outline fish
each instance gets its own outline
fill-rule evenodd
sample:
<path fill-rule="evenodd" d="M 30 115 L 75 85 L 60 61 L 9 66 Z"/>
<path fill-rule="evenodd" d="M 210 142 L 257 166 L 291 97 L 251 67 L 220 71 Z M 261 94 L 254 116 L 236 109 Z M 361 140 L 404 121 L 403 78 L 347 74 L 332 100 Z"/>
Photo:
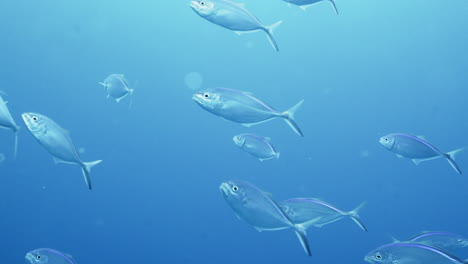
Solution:
<path fill-rule="evenodd" d="M 427 245 L 434 247 L 446 249 L 451 250 L 456 249 L 463 248 L 468 246 L 468 239 L 458 234 L 448 232 L 432 231 L 427 231 L 410 238 L 407 242 L 419 243 Z M 394 242 L 401 242 L 394 238 Z"/>
<path fill-rule="evenodd" d="M 294 224 L 288 217 L 277 203 L 267 194 L 255 186 L 247 182 L 241 181 L 229 181 L 221 184 L 219 188 L 228 204 L 239 218 L 251 225 L 259 231 L 272 231 L 292 228 L 300 241 L 303 248 L 307 255 L 311 255 L 310 247 L 308 242 L 305 228 L 299 224 Z"/>
<path fill-rule="evenodd" d="M 102 160 L 98 160 L 91 162 L 83 162 L 77 150 L 74 145 L 68 132 L 47 116 L 41 114 L 28 112 L 30 113 L 23 113 L 22 117 L 28 129 L 33 136 L 53 157 L 55 162 L 58 163 L 75 164 L 81 167 L 85 182 L 90 191 L 92 188 L 91 180 L 90 176 L 91 168 L 102 162 Z"/>
<path fill-rule="evenodd" d="M 36 249 L 31 251 L 27 253 L 25 257 L 27 261 L 31 264 L 76 264 L 76 263 L 72 256 L 54 249 L 46 248 L 39 248 L 41 249 Z"/>
<path fill-rule="evenodd" d="M 192 98 L 200 107 L 213 114 L 248 127 L 268 121 L 275 118 L 281 118 L 293 129 L 295 133 L 302 137 L 304 136 L 301 130 L 295 121 L 294 117 L 296 112 L 304 102 L 304 100 L 302 100 L 290 109 L 284 112 L 277 111 L 256 97 L 249 93 L 237 90 L 226 88 L 215 88 L 202 91 L 192 96 Z"/>
<path fill-rule="evenodd" d="M 0 127 L 2 128 L 9 129 L 13 131 L 15 135 L 14 148 L 14 158 L 18 157 L 17 156 L 18 146 L 18 135 L 20 128 L 15 122 L 7 106 L 8 102 L 3 99 L 1 95 L 0 96 Z"/>
<path fill-rule="evenodd" d="M 395 153 L 398 157 L 402 158 L 402 157 L 410 159 L 417 165 L 421 162 L 435 159 L 440 158 L 445 158 L 452 167 L 457 173 L 462 174 L 462 172 L 457 164 L 456 165 L 455 158 L 456 154 L 460 153 L 464 148 L 462 148 L 446 153 L 442 152 L 430 143 L 426 141 L 423 137 L 420 137 L 402 133 L 394 133 L 381 137 L 379 140 L 380 144 L 389 150 Z"/>
<path fill-rule="evenodd" d="M 130 87 L 127 80 L 124 75 L 125 74 L 110 74 L 103 82 L 99 82 L 99 84 L 103 86 L 105 89 L 107 94 L 107 98 L 114 98 L 116 102 L 119 102 L 124 98 L 128 96 L 132 96 L 134 92 L 134 88 L 130 88 Z"/>
<path fill-rule="evenodd" d="M 335 0 L 282 0 L 290 4 L 296 5 L 300 7 L 301 9 L 305 10 L 309 7 L 318 3 L 326 1 L 329 1 L 332 5 L 336 14 L 338 15 L 339 13 L 338 9 L 336 5 Z"/>
<path fill-rule="evenodd" d="M 299 223 L 307 228 L 311 226 L 321 227 L 337 221 L 345 217 L 349 217 L 363 230 L 367 232 L 367 228 L 359 217 L 359 211 L 365 204 L 365 202 L 361 203 L 357 208 L 349 212 L 345 212 L 330 204 L 319 199 L 313 198 L 292 198 L 279 203 L 283 210 L 294 223 Z"/>
<path fill-rule="evenodd" d="M 280 154 L 266 138 L 252 134 L 240 134 L 233 137 L 233 140 L 239 148 L 257 158 L 261 161 L 272 159 L 279 159 Z"/>
<path fill-rule="evenodd" d="M 441 249 L 418 243 L 392 243 L 380 247 L 367 254 L 364 258 L 365 261 L 370 263 L 377 264 L 427 264 L 431 263 L 438 264 L 466 264 L 467 262 L 448 252 Z"/>
<path fill-rule="evenodd" d="M 282 22 L 281 20 L 270 26 L 263 25 L 257 17 L 256 17 L 241 4 L 240 4 L 225 0 L 200 0 L 198 1 L 191 1 L 190 6 L 199 16 L 215 24 L 233 31 L 237 33 L 263 31 L 267 34 L 268 39 L 275 50 L 279 52 L 278 44 L 273 36 L 273 32 Z"/>

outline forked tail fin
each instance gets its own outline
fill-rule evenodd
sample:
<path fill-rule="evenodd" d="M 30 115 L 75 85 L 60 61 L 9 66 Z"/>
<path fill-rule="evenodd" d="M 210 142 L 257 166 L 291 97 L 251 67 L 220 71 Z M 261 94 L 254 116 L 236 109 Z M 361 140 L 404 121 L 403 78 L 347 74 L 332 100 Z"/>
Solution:
<path fill-rule="evenodd" d="M 82 170 L 85 181 L 89 189 L 91 190 L 92 188 L 91 180 L 90 175 L 91 169 L 98 164 L 102 162 L 102 160 L 96 160 L 98 161 L 88 162 L 84 162 L 82 165 Z"/>
<path fill-rule="evenodd" d="M 264 30 L 267 34 L 269 40 L 271 44 L 276 51 L 279 51 L 279 49 L 276 41 L 274 37 L 273 36 L 274 31 L 283 21 L 281 20 L 272 25 L 268 26 L 265 27 Z"/>
<path fill-rule="evenodd" d="M 311 256 L 311 252 L 308 240 L 307 239 L 306 231 L 305 228 L 300 225 L 294 225 L 294 229 L 295 233 L 299 240 L 304 250 L 308 256 Z"/>
<path fill-rule="evenodd" d="M 446 154 L 447 160 L 449 163 L 457 173 L 462 174 L 462 172 L 458 166 L 455 161 L 455 155 L 464 150 L 464 148 L 461 148 L 450 152 Z"/>
<path fill-rule="evenodd" d="M 363 230 L 367 232 L 368 231 L 366 226 L 364 224 L 359 217 L 358 212 L 359 214 L 360 209 L 367 203 L 365 202 L 363 202 L 355 209 L 349 212 L 348 213 L 348 214 L 355 223 Z"/>
<path fill-rule="evenodd" d="M 301 130 L 295 121 L 294 117 L 296 112 L 300 107 L 303 104 L 304 100 L 301 100 L 301 101 L 287 111 L 283 113 L 283 116 L 285 121 L 298 135 L 302 137 L 304 136 Z"/>

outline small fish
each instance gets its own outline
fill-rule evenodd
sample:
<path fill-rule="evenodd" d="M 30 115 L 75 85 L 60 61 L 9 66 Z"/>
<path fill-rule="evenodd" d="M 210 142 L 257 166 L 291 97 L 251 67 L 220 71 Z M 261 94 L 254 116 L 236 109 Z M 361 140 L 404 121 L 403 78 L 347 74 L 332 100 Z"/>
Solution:
<path fill-rule="evenodd" d="M 365 202 L 360 205 L 355 209 L 349 212 L 343 211 L 330 204 L 318 199 L 310 198 L 292 198 L 279 203 L 283 210 L 294 223 L 299 223 L 307 228 L 311 226 L 321 227 L 339 220 L 345 217 L 349 217 L 363 230 L 367 232 L 367 228 L 360 219 L 358 214 L 360 209 L 365 205 Z"/>
<path fill-rule="evenodd" d="M 418 243 L 392 243 L 380 247 L 367 254 L 364 259 L 367 262 L 375 264 L 433 264 L 466 264 L 467 262 L 460 259 L 452 254 L 441 249 Z"/>
<path fill-rule="evenodd" d="M 259 99 L 248 93 L 232 89 L 224 88 L 214 88 L 198 93 L 193 96 L 193 100 L 197 102 L 201 107 L 211 113 L 226 119 L 243 125 L 248 127 L 271 120 L 275 118 L 283 118 L 290 127 L 299 135 L 303 137 L 303 134 L 299 127 L 294 120 L 295 113 L 302 104 L 304 100 L 302 100 L 286 112 L 279 112 L 274 109 Z"/>
<path fill-rule="evenodd" d="M 272 231 L 293 228 L 307 255 L 311 255 L 308 241 L 306 235 L 306 231 L 304 227 L 299 224 L 293 224 L 286 214 L 283 211 L 276 203 L 275 201 L 261 190 L 249 183 L 238 181 L 231 181 L 220 184 L 220 189 L 226 201 L 240 219 L 242 219 L 254 227 L 259 231 Z"/>
<path fill-rule="evenodd" d="M 268 140 L 268 139 L 252 134 L 239 134 L 241 135 L 233 136 L 233 140 L 237 146 L 246 152 L 257 158 L 261 161 L 272 159 L 274 158 L 279 159 L 280 155 Z"/>
<path fill-rule="evenodd" d="M 434 247 L 446 249 L 451 249 L 449 250 L 463 248 L 468 246 L 468 239 L 458 234 L 447 232 L 430 231 L 428 232 L 424 232 L 411 238 L 407 242 L 419 243 L 427 245 Z M 399 242 L 398 240 L 394 239 L 394 242 Z"/>
<path fill-rule="evenodd" d="M 395 153 L 399 157 L 409 158 L 417 165 L 421 162 L 435 159 L 440 158 L 445 158 L 454 169 L 457 173 L 462 174 L 461 170 L 455 162 L 455 155 L 462 151 L 463 147 L 454 151 L 448 153 L 444 153 L 439 150 L 434 146 L 421 137 L 419 137 L 401 133 L 394 133 L 380 138 L 379 142 L 386 148 Z"/>
<path fill-rule="evenodd" d="M 14 151 L 14 157 L 16 158 L 17 154 L 18 142 L 18 138 L 19 126 L 17 126 L 7 106 L 7 101 L 4 101 L 2 97 L 0 95 L 0 127 L 12 130 L 15 134 Z"/>
<path fill-rule="evenodd" d="M 336 0 L 283 0 L 283 1 L 299 6 L 301 9 L 306 10 L 308 7 L 312 7 L 311 6 L 321 2 L 328 1 L 331 3 L 337 15 L 339 14 L 335 1 Z"/>
<path fill-rule="evenodd" d="M 51 119 L 43 115 L 35 113 L 23 113 L 22 117 L 28 129 L 40 144 L 53 156 L 56 163 L 76 164 L 80 166 L 86 183 L 89 189 L 92 189 L 90 174 L 91 168 L 103 161 L 99 160 L 91 162 L 83 162 L 70 137 L 68 132 Z"/>
<path fill-rule="evenodd" d="M 31 264 L 76 264 L 76 263 L 73 259 L 73 257 L 69 255 L 53 249 L 45 248 L 40 248 L 42 249 L 38 249 L 28 252 L 25 257 L 27 261 Z"/>
<path fill-rule="evenodd" d="M 273 36 L 273 30 L 282 23 L 282 20 L 270 26 L 265 26 L 249 11 L 240 4 L 225 0 L 200 0 L 198 1 L 191 1 L 190 7 L 201 17 L 213 23 L 236 32 L 236 33 L 262 31 L 266 32 L 269 40 L 275 50 L 279 51 L 278 46 Z"/>
<path fill-rule="evenodd" d="M 128 82 L 123 74 L 111 74 L 103 81 L 105 82 L 99 82 L 105 89 L 107 93 L 107 98 L 113 97 L 116 101 L 117 102 L 119 102 L 124 98 L 130 95 L 130 96 L 134 94 L 134 89 L 130 88 Z"/>

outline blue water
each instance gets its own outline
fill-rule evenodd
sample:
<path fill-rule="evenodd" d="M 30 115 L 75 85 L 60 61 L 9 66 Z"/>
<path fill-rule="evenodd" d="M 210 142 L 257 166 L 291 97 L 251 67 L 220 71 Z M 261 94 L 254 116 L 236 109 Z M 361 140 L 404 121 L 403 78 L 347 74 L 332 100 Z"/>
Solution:
<path fill-rule="evenodd" d="M 12 160 L 13 134 L 9 131 L 0 130 L 0 150 L 7 158 L 0 166 L 0 223 L 2 263 L 23 263 L 26 252 L 39 247 L 53 248 L 72 254 L 79 263 L 364 263 L 363 256 L 377 246 L 390 242 L 389 234 L 404 239 L 425 230 L 442 230 L 468 235 L 466 204 L 468 200 L 468 177 L 458 174 L 442 159 L 415 165 L 409 160 L 399 159 L 379 145 L 378 138 L 394 131 L 424 136 L 444 152 L 467 146 L 468 47 L 468 1 L 411 1 L 337 0 L 340 16 L 326 2 L 304 11 L 280 1 L 246 1 L 247 8 L 266 24 L 285 21 L 274 33 L 281 52 L 275 52 L 262 32 L 240 36 L 200 18 L 189 7 L 189 1 L 104 0 L 100 1 L 0 1 L 1 89 L 7 93 L 8 106 L 21 128 L 18 159 Z M 364 201 L 368 202 L 359 215 L 370 230 L 366 234 L 348 219 L 308 231 L 313 257 L 306 256 L 292 231 L 258 232 L 235 216 L 218 190 L 220 183 L 232 179 L 246 180 L 271 193 L 278 200 L 295 197 L 319 197 L 347 211 Z M 202 88 L 225 87 L 249 91 L 278 109 L 285 110 L 304 98 L 305 102 L 295 118 L 306 136 L 300 139 L 282 120 L 275 120 L 249 129 L 221 119 L 203 110 L 192 101 L 193 90 L 187 88 L 183 78 L 190 72 L 199 72 L 203 77 Z M 20 117 L 20 113 L 32 111 L 47 115 L 69 131 L 76 146 L 85 148 L 83 161 L 105 160 L 91 172 L 94 190 L 87 189 L 78 166 L 54 164 L 51 157 L 30 135 Z M 282 156 L 279 160 L 260 162 L 238 149 L 231 140 L 233 135 L 247 132 L 270 137 Z M 120 103 L 107 99 L 104 90 L 98 83 L 111 73 L 125 73 L 131 84 L 138 80 L 130 111 L 127 98 Z M 467 152 L 457 158 L 462 171 L 468 171 Z M 460 257 L 468 258 L 466 250 Z"/>

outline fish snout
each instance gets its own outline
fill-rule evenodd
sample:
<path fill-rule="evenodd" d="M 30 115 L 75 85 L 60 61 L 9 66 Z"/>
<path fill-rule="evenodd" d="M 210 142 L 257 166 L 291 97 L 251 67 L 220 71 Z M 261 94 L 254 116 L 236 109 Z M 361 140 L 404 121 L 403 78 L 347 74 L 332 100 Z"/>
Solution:
<path fill-rule="evenodd" d="M 204 104 L 203 103 L 204 100 L 202 95 L 200 94 L 197 94 L 193 95 L 192 99 L 198 103 L 200 104 Z"/>
<path fill-rule="evenodd" d="M 194 9 L 197 9 L 199 7 L 199 3 L 196 1 L 191 1 L 190 3 L 190 7 Z"/>
<path fill-rule="evenodd" d="M 229 186 L 228 184 L 224 182 L 225 183 L 222 183 L 219 187 L 220 191 L 225 195 L 227 196 L 229 193 Z"/>

